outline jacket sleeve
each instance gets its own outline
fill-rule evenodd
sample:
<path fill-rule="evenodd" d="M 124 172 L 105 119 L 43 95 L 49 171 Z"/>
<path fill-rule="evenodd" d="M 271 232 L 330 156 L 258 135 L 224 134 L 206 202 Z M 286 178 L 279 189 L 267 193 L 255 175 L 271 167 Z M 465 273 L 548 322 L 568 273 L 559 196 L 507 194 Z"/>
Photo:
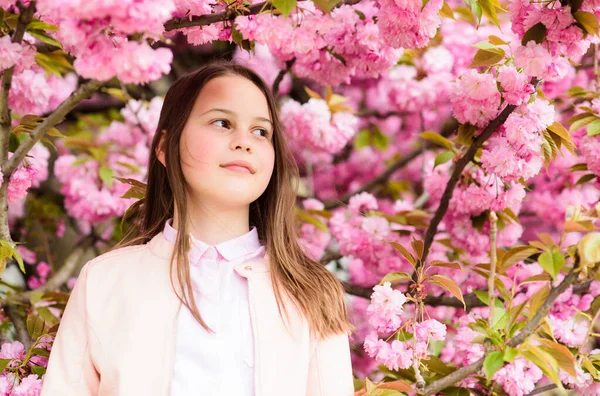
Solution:
<path fill-rule="evenodd" d="M 41 396 L 97 396 L 100 382 L 100 375 L 94 363 L 91 353 L 91 346 L 97 344 L 98 340 L 92 329 L 88 317 L 87 306 L 88 262 L 82 269 L 67 303 L 50 353 L 47 370 L 43 378 Z"/>
<path fill-rule="evenodd" d="M 306 396 L 353 396 L 354 390 L 349 341 L 347 333 L 342 333 L 317 341 L 316 346 L 310 360 L 308 384 L 307 392 Z"/>

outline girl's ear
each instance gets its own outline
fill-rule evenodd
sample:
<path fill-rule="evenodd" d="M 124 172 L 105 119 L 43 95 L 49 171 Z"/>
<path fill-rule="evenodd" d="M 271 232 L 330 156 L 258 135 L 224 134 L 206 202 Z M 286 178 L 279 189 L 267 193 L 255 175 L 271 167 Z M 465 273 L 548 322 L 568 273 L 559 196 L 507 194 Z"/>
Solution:
<path fill-rule="evenodd" d="M 166 164 L 164 151 L 163 147 L 165 139 L 165 136 L 166 130 L 163 129 L 161 132 L 161 135 L 159 143 L 156 150 L 156 155 L 160 163 L 161 162 L 166 168 Z"/>

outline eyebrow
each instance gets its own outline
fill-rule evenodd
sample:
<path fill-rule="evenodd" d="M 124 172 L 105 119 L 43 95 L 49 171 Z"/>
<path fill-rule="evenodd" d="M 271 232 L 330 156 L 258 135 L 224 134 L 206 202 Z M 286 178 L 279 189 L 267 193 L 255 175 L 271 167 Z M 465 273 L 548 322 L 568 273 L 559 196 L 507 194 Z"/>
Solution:
<path fill-rule="evenodd" d="M 225 109 L 218 108 L 214 108 L 207 111 L 200 115 L 202 116 L 206 114 L 212 112 L 216 112 L 214 111 L 225 113 L 231 115 L 235 115 L 235 113 L 233 111 Z M 261 117 L 256 117 L 253 119 L 267 122 L 272 125 L 273 125 L 272 121 L 267 118 Z"/>

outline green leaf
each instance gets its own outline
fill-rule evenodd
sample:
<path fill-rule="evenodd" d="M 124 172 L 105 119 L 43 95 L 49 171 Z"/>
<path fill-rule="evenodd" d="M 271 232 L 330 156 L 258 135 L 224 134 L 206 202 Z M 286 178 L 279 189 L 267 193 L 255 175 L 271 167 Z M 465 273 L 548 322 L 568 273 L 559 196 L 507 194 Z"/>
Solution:
<path fill-rule="evenodd" d="M 518 354 L 518 350 L 515 348 L 511 347 L 507 347 L 504 352 L 504 361 L 508 363 L 512 362 L 517 355 Z"/>
<path fill-rule="evenodd" d="M 557 362 L 559 367 L 573 377 L 577 377 L 576 367 L 576 363 L 575 358 L 569 349 L 563 345 L 548 339 L 539 339 L 540 344 L 541 342 L 540 348 L 547 352 L 555 358 Z"/>
<path fill-rule="evenodd" d="M 468 124 L 462 124 L 459 126 L 457 136 L 455 140 L 458 143 L 465 146 L 470 146 L 473 140 L 474 134 L 477 128 L 473 125 L 466 123 Z"/>
<path fill-rule="evenodd" d="M 599 22 L 596 16 L 590 12 L 582 11 L 578 11 L 573 14 L 573 16 L 578 23 L 577 24 L 586 32 L 591 35 L 598 35 L 599 31 Z"/>
<path fill-rule="evenodd" d="M 570 118 L 567 122 L 570 126 L 569 130 L 572 132 L 584 127 L 598 119 L 598 117 L 591 113 L 587 112 L 586 113 L 582 113 Z"/>
<path fill-rule="evenodd" d="M 292 11 L 296 8 L 297 2 L 296 0 L 273 0 L 272 3 L 286 18 L 290 13 Z"/>
<path fill-rule="evenodd" d="M 371 134 L 369 130 L 365 129 L 359 131 L 354 140 L 353 144 L 355 149 L 359 149 L 370 146 L 370 144 Z"/>
<path fill-rule="evenodd" d="M 296 217 L 301 221 L 313 225 L 320 230 L 327 233 L 329 232 L 329 230 L 325 223 L 324 223 L 320 220 L 314 216 L 313 216 L 304 210 L 296 206 Z"/>
<path fill-rule="evenodd" d="M 525 349 L 518 351 L 522 356 L 533 363 L 540 368 L 547 377 L 556 384 L 559 390 L 564 391 L 564 388 L 560 380 L 558 372 L 558 364 L 552 355 L 544 351 L 540 348 L 531 344 L 527 344 Z"/>
<path fill-rule="evenodd" d="M 455 155 L 455 153 L 451 151 L 443 151 L 436 156 L 434 162 L 434 168 L 451 160 Z"/>
<path fill-rule="evenodd" d="M 442 136 L 438 133 L 430 131 L 424 131 L 426 132 L 422 132 L 419 136 L 424 139 L 451 150 L 452 148 L 452 142 L 448 139 Z"/>
<path fill-rule="evenodd" d="M 341 0 L 313 0 L 313 3 L 322 11 L 326 14 L 330 13 L 334 6 L 338 4 Z"/>
<path fill-rule="evenodd" d="M 35 366 L 31 366 L 31 369 L 32 373 L 38 375 L 38 377 L 43 377 L 41 376 L 45 375 L 47 369 L 45 367 L 39 366 L 33 365 Z"/>
<path fill-rule="evenodd" d="M 485 50 L 480 48 L 475 55 L 472 62 L 468 67 L 474 68 L 472 67 L 489 66 L 494 65 L 502 61 L 505 55 L 505 51 L 500 48 L 495 49 L 489 49 Z"/>
<path fill-rule="evenodd" d="M 513 265 L 521 261 L 526 259 L 540 250 L 536 248 L 531 246 L 517 246 L 512 248 L 503 255 L 499 263 L 498 273 L 503 273 L 509 268 Z"/>
<path fill-rule="evenodd" d="M 404 272 L 393 272 L 385 275 L 381 281 L 380 280 L 379 285 L 383 285 L 386 282 L 391 282 L 391 283 L 402 280 L 412 280 L 412 277 L 408 274 Z"/>
<path fill-rule="evenodd" d="M 597 177 L 595 174 L 591 173 L 592 174 L 586 174 L 579 178 L 575 184 L 575 185 L 579 185 L 587 183 L 589 181 L 593 180 Z"/>
<path fill-rule="evenodd" d="M 482 9 L 478 1 L 472 1 L 471 4 L 471 11 L 476 17 L 477 23 L 479 24 L 481 20 L 482 14 Z"/>
<path fill-rule="evenodd" d="M 482 10 L 483 15 L 491 22 L 499 28 L 501 28 L 500 27 L 497 14 L 496 9 L 494 5 L 491 1 L 492 0 L 479 0 L 479 4 Z"/>
<path fill-rule="evenodd" d="M 382 133 L 378 128 L 373 134 L 373 146 L 379 150 L 382 151 L 386 151 L 389 146 L 390 138 L 386 135 Z"/>
<path fill-rule="evenodd" d="M 45 324 L 43 319 L 38 315 L 32 313 L 28 315 L 26 323 L 28 332 L 32 339 L 36 339 L 42 335 L 45 328 Z"/>
<path fill-rule="evenodd" d="M 484 370 L 485 375 L 488 383 L 489 384 L 494 374 L 503 367 L 504 363 L 504 354 L 499 351 L 493 351 L 486 356 L 483 364 Z"/>
<path fill-rule="evenodd" d="M 452 9 L 448 3 L 444 1 L 444 2 L 440 11 L 439 10 L 439 15 L 443 17 L 455 20 L 454 14 Z"/>
<path fill-rule="evenodd" d="M 600 134 L 600 119 L 598 119 L 588 125 L 587 130 L 587 135 L 590 136 L 595 136 Z"/>
<path fill-rule="evenodd" d="M 551 252 L 547 251 L 543 253 L 539 256 L 538 261 L 539 265 L 547 272 L 551 275 L 555 281 L 557 276 L 564 264 L 564 256 L 562 253 L 552 250 Z"/>
<path fill-rule="evenodd" d="M 388 241 L 396 250 L 400 252 L 405 259 L 413 266 L 413 269 L 416 265 L 416 258 L 403 246 L 397 242 L 393 241 Z"/>
<path fill-rule="evenodd" d="M 112 169 L 104 166 L 101 166 L 99 170 L 99 176 L 106 186 L 109 188 L 112 186 L 114 173 Z"/>
<path fill-rule="evenodd" d="M 28 32 L 33 36 L 43 42 L 47 44 L 52 45 L 58 47 L 62 49 L 62 44 L 42 30 L 29 30 Z"/>
<path fill-rule="evenodd" d="M 42 21 L 35 19 L 37 20 L 34 20 L 28 24 L 26 29 L 29 30 L 33 29 L 34 30 L 44 30 L 57 31 L 60 29 L 56 26 Z"/>
<path fill-rule="evenodd" d="M 547 29 L 543 23 L 539 22 L 526 31 L 522 39 L 521 45 L 526 46 L 528 42 L 532 40 L 539 44 L 540 44 L 544 41 Z"/>
<path fill-rule="evenodd" d="M 442 275 L 435 274 L 429 282 L 433 284 L 436 284 L 440 286 L 444 289 L 448 291 L 452 294 L 463 303 L 466 310 L 466 306 L 462 292 L 459 287 L 454 280 Z"/>
<path fill-rule="evenodd" d="M 471 394 L 469 390 L 465 388 L 454 387 L 450 387 L 443 390 L 442 393 L 443 396 L 470 396 Z"/>
<path fill-rule="evenodd" d="M 0 359 L 0 373 L 7 367 L 8 363 L 9 363 L 13 360 L 11 359 Z"/>

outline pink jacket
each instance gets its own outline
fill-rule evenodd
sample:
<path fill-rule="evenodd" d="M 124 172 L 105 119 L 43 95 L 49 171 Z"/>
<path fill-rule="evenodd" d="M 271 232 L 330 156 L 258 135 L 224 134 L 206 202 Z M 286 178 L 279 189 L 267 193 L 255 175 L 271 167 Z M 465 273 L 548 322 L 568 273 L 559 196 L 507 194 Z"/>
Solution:
<path fill-rule="evenodd" d="M 83 267 L 65 310 L 50 356 L 40 396 L 169 396 L 170 382 L 174 361 L 175 323 L 181 304 L 172 289 L 169 274 L 169 258 L 174 245 L 160 233 L 147 244 L 121 248 L 94 258 Z M 268 268 L 267 257 L 263 260 L 240 264 L 234 270 L 248 280 L 251 318 L 254 331 L 255 355 L 255 396 L 344 396 L 353 395 L 353 384 L 348 336 L 344 333 L 318 341 L 310 336 L 308 325 L 303 315 L 289 305 L 291 336 L 279 315 Z"/>

